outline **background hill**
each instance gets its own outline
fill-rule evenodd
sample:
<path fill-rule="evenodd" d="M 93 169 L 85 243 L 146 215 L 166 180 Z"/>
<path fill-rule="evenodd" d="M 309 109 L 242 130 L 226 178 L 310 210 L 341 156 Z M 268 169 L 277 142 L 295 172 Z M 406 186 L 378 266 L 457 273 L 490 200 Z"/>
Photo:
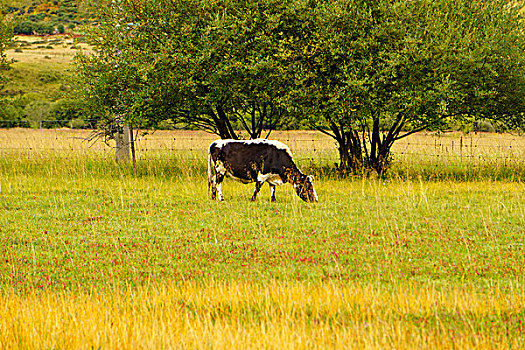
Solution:
<path fill-rule="evenodd" d="M 82 50 L 89 50 L 88 46 L 83 43 L 82 24 L 94 21 L 80 1 L 65 0 L 61 1 L 24 1 L 9 1 L 7 11 L 16 16 L 17 22 L 13 44 L 7 51 L 7 58 L 13 62 L 5 73 L 8 81 L 0 91 L 0 127 L 29 126 L 59 127 L 65 125 L 71 125 L 71 121 L 85 119 L 83 104 L 72 96 L 71 79 L 74 68 L 72 61 L 75 55 Z"/>
<path fill-rule="evenodd" d="M 51 1 L 12 1 L 8 7 L 7 11 L 15 16 L 19 22 L 15 28 L 15 34 L 20 34 L 29 35 L 33 34 L 46 35 L 60 33 L 70 32 L 80 25 L 94 21 L 89 13 L 82 4 L 82 1 L 73 0 Z"/>

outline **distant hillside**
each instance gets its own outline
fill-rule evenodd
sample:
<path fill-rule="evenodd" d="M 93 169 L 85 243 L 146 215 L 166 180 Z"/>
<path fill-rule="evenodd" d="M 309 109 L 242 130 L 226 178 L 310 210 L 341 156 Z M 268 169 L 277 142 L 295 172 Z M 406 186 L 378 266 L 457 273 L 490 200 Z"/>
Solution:
<path fill-rule="evenodd" d="M 59 33 L 71 32 L 80 25 L 94 21 L 89 13 L 85 11 L 80 0 L 64 0 L 60 1 L 13 1 L 6 11 L 13 14 L 19 20 L 18 24 L 15 28 L 15 34 L 39 34 L 41 35 Z"/>

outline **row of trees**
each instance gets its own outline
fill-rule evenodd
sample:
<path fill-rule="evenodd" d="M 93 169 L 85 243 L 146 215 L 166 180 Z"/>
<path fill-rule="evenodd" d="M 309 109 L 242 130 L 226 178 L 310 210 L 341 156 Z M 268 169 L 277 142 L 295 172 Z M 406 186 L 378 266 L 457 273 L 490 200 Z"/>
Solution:
<path fill-rule="evenodd" d="M 97 54 L 81 56 L 78 61 L 78 71 L 83 83 L 83 94 L 110 134 L 127 124 L 148 127 L 167 119 L 183 122 L 215 133 L 224 138 L 239 138 L 233 125 L 240 124 L 251 138 L 260 137 L 265 129 L 272 129 L 287 121 L 297 120 L 332 136 L 338 143 L 341 168 L 369 168 L 381 173 L 388 167 L 391 147 L 398 140 L 421 130 L 443 128 L 451 123 L 483 118 L 512 127 L 522 125 L 525 108 L 525 36 L 521 9 L 515 1 L 501 0 L 478 1 L 464 0 L 336 0 L 328 2 L 319 0 L 189 0 L 93 0 L 101 25 L 88 31 L 88 38 Z"/>
<path fill-rule="evenodd" d="M 61 34 L 65 34 L 65 28 L 63 24 L 56 24 L 49 22 L 42 22 L 22 21 L 15 26 L 14 31 L 15 34 L 30 35 L 36 34 L 41 35 L 50 35 L 56 33 Z M 73 24 L 70 29 L 75 28 Z"/>
<path fill-rule="evenodd" d="M 337 0 L 328 3 L 318 0 L 226 0 L 215 2 L 204 0 L 91 0 L 102 22 L 88 31 L 88 39 L 97 52 L 93 55 L 80 56 L 77 63 L 80 93 L 109 136 L 127 125 L 148 128 L 168 119 L 214 132 L 223 138 L 239 138 L 235 127 L 241 125 L 250 138 L 265 136 L 262 131 L 292 122 L 308 125 L 332 136 L 339 146 L 341 168 L 361 169 L 366 168 L 382 173 L 388 167 L 391 147 L 398 140 L 420 130 L 444 128 L 450 124 L 486 118 L 511 128 L 523 126 L 525 95 L 525 39 L 521 9 L 513 1 L 501 0 L 480 1 L 452 0 L 391 1 Z M 0 46 L 0 56 L 5 65 L 5 46 Z M 2 31 L 2 38 L 10 38 L 9 30 Z M 3 19 L 1 28 L 10 28 Z"/>

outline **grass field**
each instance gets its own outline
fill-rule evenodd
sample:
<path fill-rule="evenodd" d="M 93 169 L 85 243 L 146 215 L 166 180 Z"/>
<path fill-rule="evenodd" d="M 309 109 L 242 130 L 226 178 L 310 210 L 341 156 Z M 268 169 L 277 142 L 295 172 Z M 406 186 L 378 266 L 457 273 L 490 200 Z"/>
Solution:
<path fill-rule="evenodd" d="M 270 203 L 268 186 L 264 186 L 257 203 L 248 202 L 254 187 L 225 181 L 225 204 L 209 201 L 205 175 L 205 148 L 211 136 L 201 133 L 157 134 L 141 142 L 138 169 L 116 164 L 107 146 L 97 144 L 85 150 L 75 147 L 84 131 L 12 129 L 0 131 L 0 343 L 2 348 L 303 348 L 525 348 L 525 186 L 519 173 L 522 166 L 516 157 L 497 156 L 492 162 L 463 150 L 450 151 L 449 158 L 473 155 L 457 166 L 464 174 L 444 176 L 448 165 L 438 167 L 443 158 L 431 157 L 410 163 L 410 174 L 401 171 L 401 160 L 392 176 L 383 179 L 353 176 L 342 179 L 323 173 L 311 158 L 325 153 L 327 163 L 334 155 L 333 144 L 308 132 L 275 134 L 288 142 L 306 172 L 315 172 L 319 204 L 302 203 L 288 184 L 277 189 L 277 203 Z M 516 172 L 516 176 L 491 177 L 490 172 Z M 468 176 L 468 167 L 479 169 Z M 424 153 L 416 148 L 411 154 Z"/>
<path fill-rule="evenodd" d="M 74 38 L 67 35 L 55 35 L 53 36 L 19 36 L 15 37 L 13 46 L 6 52 L 8 60 L 12 60 L 11 69 L 5 72 L 8 82 L 0 92 L 1 94 L 12 97 L 26 98 L 28 104 L 32 100 L 56 101 L 61 98 L 71 98 L 71 78 L 74 67 L 71 63 L 78 52 L 89 52 L 90 48 L 85 43 L 79 42 Z"/>

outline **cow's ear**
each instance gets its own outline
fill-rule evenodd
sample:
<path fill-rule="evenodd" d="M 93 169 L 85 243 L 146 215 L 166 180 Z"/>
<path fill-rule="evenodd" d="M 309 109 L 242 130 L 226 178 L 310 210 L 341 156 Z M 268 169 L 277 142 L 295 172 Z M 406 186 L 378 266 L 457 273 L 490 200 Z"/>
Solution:
<path fill-rule="evenodd" d="M 309 175 L 307 178 L 310 182 L 314 182 L 314 176 L 313 175 Z"/>

